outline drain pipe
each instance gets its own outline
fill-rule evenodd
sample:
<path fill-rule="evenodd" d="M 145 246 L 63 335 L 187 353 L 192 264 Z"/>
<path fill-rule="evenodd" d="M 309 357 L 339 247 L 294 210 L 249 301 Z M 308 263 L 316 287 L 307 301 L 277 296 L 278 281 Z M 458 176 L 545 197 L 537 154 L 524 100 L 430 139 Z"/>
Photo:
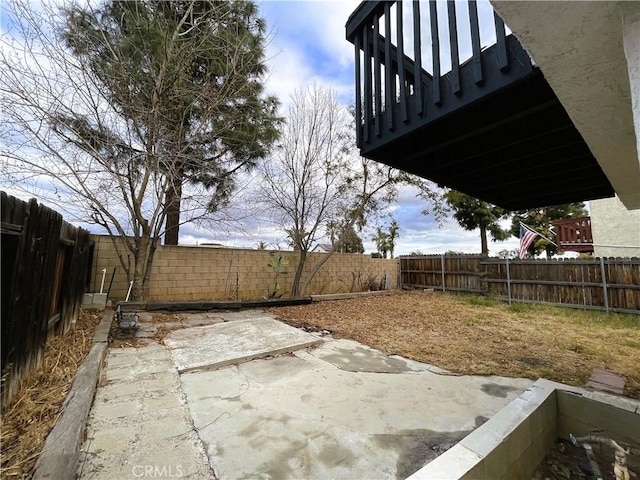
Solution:
<path fill-rule="evenodd" d="M 582 442 L 599 443 L 611 447 L 614 451 L 614 456 L 615 460 L 614 467 L 614 473 L 616 480 L 630 480 L 631 476 L 627 466 L 627 456 L 631 449 L 624 450 L 618 443 L 611 439 L 589 435 L 590 436 L 579 437 L 575 437 L 570 433 L 570 439 L 575 446 L 578 446 L 578 442 Z M 586 447 L 586 443 L 582 446 Z"/>

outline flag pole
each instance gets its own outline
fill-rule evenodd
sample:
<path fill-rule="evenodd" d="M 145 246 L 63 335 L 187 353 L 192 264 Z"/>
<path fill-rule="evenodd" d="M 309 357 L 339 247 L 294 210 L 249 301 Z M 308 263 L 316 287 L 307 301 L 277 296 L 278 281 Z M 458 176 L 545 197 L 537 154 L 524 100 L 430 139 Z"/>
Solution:
<path fill-rule="evenodd" d="M 520 221 L 520 225 L 527 229 L 536 234 L 542 238 L 546 240 L 550 243 L 557 247 L 557 244 L 538 232 L 534 229 L 530 227 L 527 226 L 527 225 Z"/>

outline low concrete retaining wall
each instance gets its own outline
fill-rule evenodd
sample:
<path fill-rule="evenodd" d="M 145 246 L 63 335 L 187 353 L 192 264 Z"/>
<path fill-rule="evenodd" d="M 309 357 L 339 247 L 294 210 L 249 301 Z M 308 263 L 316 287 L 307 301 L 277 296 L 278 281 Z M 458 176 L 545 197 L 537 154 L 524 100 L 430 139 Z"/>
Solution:
<path fill-rule="evenodd" d="M 540 379 L 519 397 L 452 448 L 409 477 L 408 480 L 454 479 L 469 480 L 485 479 L 490 480 L 522 478 L 530 478 L 557 437 L 568 438 L 570 432 L 578 436 L 587 435 L 595 429 L 604 429 L 608 436 L 624 442 L 637 442 L 640 431 L 640 401 L 619 397 Z"/>

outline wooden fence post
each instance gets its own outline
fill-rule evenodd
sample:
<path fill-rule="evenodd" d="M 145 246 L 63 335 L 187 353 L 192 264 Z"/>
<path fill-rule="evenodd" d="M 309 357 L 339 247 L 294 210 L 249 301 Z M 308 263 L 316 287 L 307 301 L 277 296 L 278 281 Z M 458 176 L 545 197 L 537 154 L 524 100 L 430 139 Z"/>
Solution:
<path fill-rule="evenodd" d="M 608 292 L 606 277 L 606 272 L 604 262 L 604 257 L 600 257 L 600 262 L 602 278 L 603 298 L 604 302 L 605 312 L 609 313 L 609 309 Z"/>
<path fill-rule="evenodd" d="M 512 304 L 511 287 L 510 273 L 509 260 L 510 259 L 506 258 L 506 269 L 507 283 L 508 303 L 510 305 Z"/>
<path fill-rule="evenodd" d="M 529 260 L 514 262 L 517 267 L 512 273 L 511 268 L 514 263 L 511 259 L 488 259 L 477 255 L 455 256 L 436 254 L 425 256 L 404 258 L 401 267 L 401 273 L 406 279 L 405 285 L 423 289 L 439 289 L 446 291 L 492 294 L 509 303 L 539 303 L 586 309 L 597 309 L 611 313 L 616 312 L 640 315 L 640 258 L 616 259 L 611 258 L 577 259 L 567 259 L 563 261 Z M 485 282 L 483 288 L 478 287 L 478 279 Z"/>

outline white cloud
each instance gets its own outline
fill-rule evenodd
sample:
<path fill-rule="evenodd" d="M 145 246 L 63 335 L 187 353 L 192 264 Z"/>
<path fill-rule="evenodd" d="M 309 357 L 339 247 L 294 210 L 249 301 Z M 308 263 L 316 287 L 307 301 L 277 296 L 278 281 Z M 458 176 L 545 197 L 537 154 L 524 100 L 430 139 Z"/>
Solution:
<path fill-rule="evenodd" d="M 345 38 L 345 25 L 349 16 L 359 4 L 359 0 L 311 1 L 283 1 L 265 0 L 259 4 L 261 15 L 267 19 L 267 30 L 273 35 L 265 53 L 270 72 L 266 86 L 268 92 L 277 96 L 285 109 L 293 92 L 312 83 L 335 89 L 345 104 L 351 104 L 354 99 L 353 47 Z M 479 231 L 464 231 L 452 219 L 440 228 L 432 216 L 426 216 L 421 213 L 428 205 L 423 200 L 416 197 L 414 189 L 406 188 L 400 191 L 398 201 L 389 209 L 400 226 L 400 236 L 397 243 L 396 254 L 406 254 L 418 250 L 427 253 L 442 253 L 449 251 L 480 252 Z M 226 218 L 236 217 L 235 221 L 187 223 L 181 227 L 180 243 L 187 245 L 207 243 L 221 243 L 228 246 L 255 247 L 260 241 L 265 242 L 272 248 L 276 246 L 286 247 L 285 233 L 272 224 L 266 214 L 253 211 L 251 178 L 243 180 L 237 196 L 238 201 Z M 503 249 L 517 248 L 518 240 L 513 237 L 506 242 L 490 243 L 490 249 L 494 254 Z M 371 240 L 373 226 L 361 234 L 367 252 L 375 251 L 375 246 Z M 5 18 L 0 25 L 0 33 L 11 35 Z M 98 234 L 99 226 L 82 224 Z"/>
<path fill-rule="evenodd" d="M 353 47 L 345 38 L 345 25 L 349 15 L 358 4 L 354 1 L 266 1 L 260 4 L 261 14 L 266 18 L 268 30 L 272 37 L 266 52 L 270 75 L 267 82 L 267 91 L 277 96 L 283 104 L 283 112 L 288 104 L 290 95 L 296 90 L 314 83 L 336 90 L 346 104 L 352 103 L 354 94 L 353 75 Z"/>

